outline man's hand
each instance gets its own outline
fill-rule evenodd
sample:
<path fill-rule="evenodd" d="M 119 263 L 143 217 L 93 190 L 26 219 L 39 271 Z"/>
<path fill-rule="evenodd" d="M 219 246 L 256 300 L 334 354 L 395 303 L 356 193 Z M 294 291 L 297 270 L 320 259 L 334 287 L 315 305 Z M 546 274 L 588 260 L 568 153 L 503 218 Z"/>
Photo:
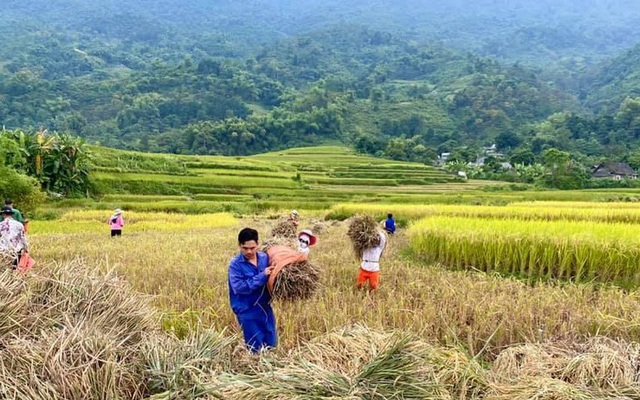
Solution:
<path fill-rule="evenodd" d="M 273 269 L 273 267 L 271 266 L 269 267 L 267 267 L 264 271 L 265 275 L 269 276 L 271 273 Z"/>

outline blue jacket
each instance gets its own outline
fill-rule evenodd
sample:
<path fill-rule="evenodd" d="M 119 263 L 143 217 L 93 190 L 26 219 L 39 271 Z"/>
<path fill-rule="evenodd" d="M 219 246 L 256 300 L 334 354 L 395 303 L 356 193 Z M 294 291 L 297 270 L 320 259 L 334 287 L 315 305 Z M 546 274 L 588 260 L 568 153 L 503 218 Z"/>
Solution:
<path fill-rule="evenodd" d="M 396 228 L 394 219 L 392 218 L 388 218 L 385 222 L 385 230 L 389 232 L 395 232 Z"/>
<path fill-rule="evenodd" d="M 273 313 L 270 304 L 271 297 L 266 285 L 269 277 L 263 272 L 268 266 L 269 262 L 267 254 L 263 252 L 257 252 L 257 268 L 252 264 L 240 253 L 232 259 L 229 266 L 228 277 L 230 304 L 233 311 L 239 318 L 250 319 L 254 319 L 265 318 Z"/>

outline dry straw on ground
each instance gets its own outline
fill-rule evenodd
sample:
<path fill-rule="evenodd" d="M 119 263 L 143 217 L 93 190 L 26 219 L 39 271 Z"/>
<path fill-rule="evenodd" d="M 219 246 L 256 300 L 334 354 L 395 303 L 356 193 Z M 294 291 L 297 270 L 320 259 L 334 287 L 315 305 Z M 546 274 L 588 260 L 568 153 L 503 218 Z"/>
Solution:
<path fill-rule="evenodd" d="M 16 257 L 12 254 L 10 254 L 6 252 L 0 252 L 0 271 L 2 271 L 6 269 L 11 269 Z"/>
<path fill-rule="evenodd" d="M 347 234 L 351 241 L 357 259 L 360 259 L 365 249 L 377 246 L 380 244 L 379 234 L 376 221 L 371 215 L 359 215 L 353 217 L 350 222 Z"/>
<path fill-rule="evenodd" d="M 199 328 L 182 340 L 158 330 L 153 310 L 147 304 L 148 299 L 132 292 L 126 283 L 113 274 L 100 274 L 82 262 L 75 261 L 62 265 L 47 265 L 37 272 L 22 276 L 9 271 L 0 273 L 0 398 L 33 400 L 40 399 L 131 399 L 135 400 L 248 399 L 430 399 L 434 400 L 513 399 L 586 399 L 636 399 L 640 394 L 638 371 L 640 352 L 638 344 L 598 337 L 578 342 L 557 342 L 531 343 L 504 349 L 490 367 L 460 347 L 443 346 L 400 331 L 376 331 L 361 325 L 350 326 L 321 335 L 286 352 L 280 351 L 253 356 L 244 350 L 238 351 L 238 338 L 223 332 Z"/>
<path fill-rule="evenodd" d="M 373 331 L 363 327 L 357 327 L 333 333 L 315 340 L 291 353 L 283 360 L 273 359 L 269 356 L 265 357 L 260 369 L 253 374 L 221 376 L 216 385 L 222 398 L 253 399 L 265 398 L 282 399 L 308 398 L 313 399 L 446 399 L 446 390 L 438 381 L 433 369 L 422 356 L 424 349 L 415 341 L 403 334 L 389 334 Z"/>
<path fill-rule="evenodd" d="M 131 293 L 125 283 L 112 274 L 98 276 L 85 265 L 76 262 L 71 264 L 50 266 L 46 273 L 22 277 L 9 271 L 0 274 L 1 311 L 0 340 L 0 397 L 25 399 L 88 398 L 94 399 L 139 398 L 144 394 L 144 380 L 139 367 L 141 358 L 140 348 L 144 335 L 155 330 L 152 311 L 143 297 Z"/>

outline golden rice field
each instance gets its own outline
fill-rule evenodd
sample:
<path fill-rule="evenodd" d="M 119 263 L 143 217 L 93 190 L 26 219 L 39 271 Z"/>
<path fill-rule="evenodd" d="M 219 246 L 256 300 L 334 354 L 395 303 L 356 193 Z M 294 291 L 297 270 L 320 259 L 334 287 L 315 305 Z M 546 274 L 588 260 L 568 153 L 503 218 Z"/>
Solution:
<path fill-rule="evenodd" d="M 594 221 L 614 223 L 628 223 L 635 224 L 640 223 L 640 203 L 607 203 L 585 202 L 516 202 L 501 206 L 429 204 L 393 204 L 343 203 L 332 207 L 329 213 L 330 218 L 341 219 L 357 214 L 371 214 L 381 219 L 386 217 L 387 213 L 392 212 L 395 218 L 403 220 L 414 220 L 425 217 L 438 216 L 498 219 L 535 220 L 551 221 L 560 220 L 585 221 Z"/>
<path fill-rule="evenodd" d="M 256 227 L 264 238 L 286 212 L 240 218 L 225 213 L 192 215 L 126 211 L 123 238 L 109 238 L 108 210 L 66 211 L 57 221 L 31 221 L 30 230 L 31 253 L 38 262 L 32 275 L 56 273 L 61 265 L 111 272 L 127 281 L 135 291 L 147 296 L 160 315 L 158 325 L 169 337 L 157 337 L 148 321 L 135 323 L 148 332 L 136 338 L 141 355 L 135 357 L 129 347 L 124 354 L 144 371 L 119 363 L 115 365 L 133 374 L 125 380 L 117 368 L 104 378 L 104 392 L 117 399 L 119 387 L 126 388 L 126 398 L 165 399 L 408 399 L 633 399 L 640 394 L 637 360 L 640 355 L 640 293 L 637 288 L 640 255 L 637 225 L 592 219 L 528 218 L 495 213 L 491 217 L 468 214 L 474 210 L 507 210 L 508 207 L 379 205 L 346 204 L 343 213 L 368 213 L 377 217 L 391 211 L 411 225 L 391 238 L 381 264 L 381 288 L 371 295 L 354 289 L 358 265 L 347 237 L 347 221 L 324 220 L 325 211 L 302 211 L 301 228 L 313 228 L 319 243 L 312 248 L 311 261 L 322 270 L 320 292 L 308 301 L 274 304 L 280 339 L 278 350 L 255 360 L 239 350 L 238 326 L 228 304 L 227 265 L 237 251 L 236 234 L 244 226 Z M 553 214 L 559 209 L 596 216 L 612 210 L 635 212 L 631 205 L 563 206 L 536 203 L 514 205 L 512 209 Z M 72 293 L 82 311 L 96 299 L 97 278 L 81 277 L 88 300 L 82 301 L 85 291 L 59 283 L 61 293 Z M 74 366 L 72 395 L 95 388 L 95 379 L 80 371 L 92 363 Z M 82 325 L 78 328 L 101 339 L 80 344 L 73 339 L 55 341 L 87 350 L 105 342 L 101 335 Z M 56 360 L 48 338 L 34 339 L 51 360 Z M 23 386 L 34 367 L 24 364 L 14 386 Z M 127 308 L 136 302 L 120 300 L 123 305 L 109 313 L 111 319 Z M 15 394 L 7 398 L 42 398 L 42 393 Z M 19 357 L 14 344 L 2 353 L 3 357 Z M 0 376 L 9 375 L 10 368 L 0 363 Z M 55 387 L 68 387 L 71 383 L 52 381 Z M 424 215 L 426 209 L 441 211 Z"/>
<path fill-rule="evenodd" d="M 576 282 L 611 283 L 630 289 L 637 287 L 640 283 L 640 239 L 637 235 L 637 226 L 629 224 L 610 224 L 586 221 L 531 221 L 489 220 L 478 218 L 450 217 L 433 217 L 423 219 L 412 225 L 410 233 L 412 250 L 415 255 L 426 261 L 439 263 L 456 268 L 472 268 L 484 271 L 511 274 L 532 280 L 543 279 L 550 280 L 557 279 Z"/>
<path fill-rule="evenodd" d="M 353 289 L 358 266 L 346 236 L 346 224 L 342 222 L 324 222 L 308 216 L 302 226 L 325 228 L 312 252 L 312 261 L 321 267 L 323 288 L 317 297 L 307 302 L 275 305 L 283 349 L 289 349 L 304 340 L 355 322 L 382 329 L 402 329 L 439 342 L 460 341 L 474 354 L 484 348 L 488 354 L 494 354 L 504 346 L 544 338 L 567 338 L 601 332 L 632 340 L 640 330 L 640 305 L 636 292 L 628 293 L 615 287 L 603 289 L 589 284 L 543 284 L 532 286 L 523 281 L 477 272 L 451 271 L 423 263 L 405 255 L 402 250 L 410 245 L 404 233 L 393 237 L 383 261 L 382 288 L 372 297 Z M 87 263 L 122 274 L 140 292 L 155 295 L 154 304 L 166 312 L 164 324 L 183 333 L 189 324 L 199 321 L 217 328 L 230 327 L 235 330 L 236 324 L 228 305 L 226 271 L 228 260 L 237 252 L 236 233 L 242 226 L 256 226 L 263 235 L 269 232 L 275 221 L 262 219 L 233 220 L 229 215 L 217 214 L 194 217 L 169 214 L 131 214 L 122 238 L 110 239 L 107 224 L 99 222 L 107 217 L 94 211 L 68 213 L 52 227 L 51 221 L 37 221 L 32 224 L 32 252 L 41 265 L 81 258 Z M 458 220 L 440 217 L 433 226 L 442 228 L 443 237 L 454 238 Z M 420 242 L 416 242 L 421 224 L 412 228 L 412 251 L 423 252 Z M 557 235 L 580 233 L 579 225 L 572 230 L 558 230 Z M 616 225 L 608 225 L 597 232 L 603 234 Z M 478 219 L 478 228 L 487 221 Z M 633 234 L 630 230 L 624 238 L 631 238 Z M 464 249 L 452 246 L 457 252 Z"/>

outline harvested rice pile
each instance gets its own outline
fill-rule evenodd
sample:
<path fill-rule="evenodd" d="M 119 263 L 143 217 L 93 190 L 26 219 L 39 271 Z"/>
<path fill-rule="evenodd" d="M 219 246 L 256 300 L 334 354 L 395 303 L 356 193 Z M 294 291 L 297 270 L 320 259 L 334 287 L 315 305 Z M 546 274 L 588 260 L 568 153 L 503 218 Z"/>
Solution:
<path fill-rule="evenodd" d="M 70 264 L 49 266 L 46 270 L 24 276 L 17 275 L 9 270 L 0 273 L 0 397 L 22 399 L 137 399 L 145 396 L 144 377 L 140 366 L 142 362 L 142 343 L 145 337 L 155 331 L 154 313 L 147 305 L 146 298 L 133 294 L 125 283 L 113 275 L 99 276 L 80 262 Z"/>
<path fill-rule="evenodd" d="M 380 239 L 375 219 L 369 215 L 357 215 L 352 218 L 350 222 L 347 234 L 351 241 L 357 259 L 360 259 L 365 249 L 377 246 L 380 244 Z"/>
<path fill-rule="evenodd" d="M 293 248 L 283 245 L 270 246 L 267 250 L 271 265 L 275 267 L 268 284 L 272 297 L 279 300 L 288 301 L 304 300 L 312 297 L 318 289 L 320 285 L 320 271 L 315 265 L 308 261 L 307 257 Z"/>
<path fill-rule="evenodd" d="M 314 339 L 292 352 L 283 360 L 272 360 L 268 354 L 257 373 L 249 375 L 221 376 L 218 381 L 219 395 L 225 399 L 347 399 L 452 399 L 445 384 L 440 382 L 436 369 L 432 366 L 429 356 L 436 348 L 405 334 L 377 332 L 360 325 L 337 331 Z M 460 371 L 466 366 L 459 366 Z"/>
<path fill-rule="evenodd" d="M 597 337 L 581 344 L 565 343 L 526 344 L 505 349 L 489 369 L 483 366 L 483 361 L 469 355 L 460 347 L 446 347 L 429 343 L 402 332 L 380 332 L 356 325 L 315 338 L 285 355 L 264 354 L 250 373 L 218 374 L 201 386 L 207 388 L 211 399 L 381 399 L 420 399 L 443 400 L 463 399 L 520 400 L 628 400 L 640 398 L 640 378 L 637 373 L 639 361 L 638 346 Z"/>
<path fill-rule="evenodd" d="M 271 237 L 297 238 L 297 229 L 293 222 L 289 219 L 282 219 L 278 221 L 276 226 L 272 229 L 271 233 Z"/>
<path fill-rule="evenodd" d="M 640 398 L 640 377 L 637 372 L 640 365 L 640 348 L 637 343 L 631 344 L 615 341 L 605 337 L 594 337 L 583 343 L 538 343 L 511 347 L 500 353 L 488 374 L 491 383 L 490 398 L 495 399 L 588 399 L 625 399 Z"/>
<path fill-rule="evenodd" d="M 112 273 L 104 274 L 79 261 L 73 261 L 65 264 L 47 265 L 25 276 L 16 274 L 12 270 L 0 271 L 0 398 L 26 400 L 61 399 L 195 399 L 194 389 L 205 376 L 223 371 L 247 371 L 248 360 L 233 356 L 233 351 L 238 342 L 237 337 L 207 330 L 200 330 L 181 340 L 160 331 L 157 316 L 148 304 L 149 298 L 134 293 L 126 283 Z"/>

